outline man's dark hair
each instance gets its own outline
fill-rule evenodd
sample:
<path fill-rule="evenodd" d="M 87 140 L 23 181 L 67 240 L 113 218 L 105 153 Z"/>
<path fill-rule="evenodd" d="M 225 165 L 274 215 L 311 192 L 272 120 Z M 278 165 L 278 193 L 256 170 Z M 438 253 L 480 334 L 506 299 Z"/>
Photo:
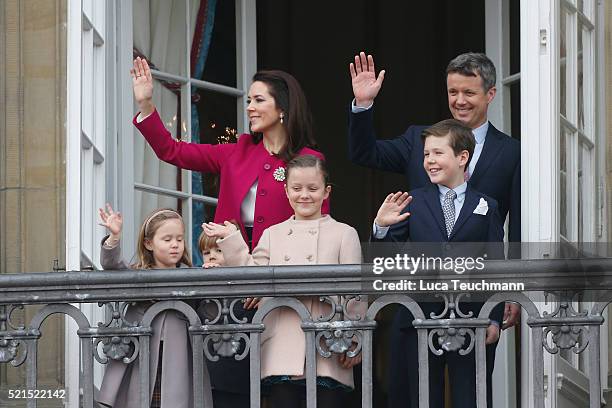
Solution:
<path fill-rule="evenodd" d="M 466 76 L 480 76 L 482 80 L 482 85 L 485 92 L 486 92 L 496 85 L 496 70 L 492 61 L 483 53 L 478 53 L 471 52 L 467 53 L 461 54 L 451 60 L 446 69 L 446 74 L 457 73 Z"/>
<path fill-rule="evenodd" d="M 469 154 L 468 159 L 465 165 L 465 169 L 467 169 L 472 158 L 476 142 L 471 129 L 461 122 L 455 119 L 448 119 L 439 122 L 427 128 L 422 132 L 421 137 L 424 145 L 427 137 L 444 137 L 448 135 L 450 139 L 449 143 L 456 157 L 465 149 Z"/>

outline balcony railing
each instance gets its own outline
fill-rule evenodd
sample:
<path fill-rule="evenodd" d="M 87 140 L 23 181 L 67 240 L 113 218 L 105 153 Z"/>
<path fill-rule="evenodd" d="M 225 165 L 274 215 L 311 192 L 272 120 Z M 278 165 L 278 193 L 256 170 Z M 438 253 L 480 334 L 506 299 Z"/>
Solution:
<path fill-rule="evenodd" d="M 81 349 L 81 368 L 80 383 L 84 407 L 94 407 L 93 360 L 104 363 L 111 359 L 129 361 L 140 358 L 140 407 L 149 405 L 149 343 L 153 318 L 164 310 L 176 310 L 188 320 L 193 352 L 193 400 L 196 407 L 206 406 L 202 384 L 206 377 L 205 358 L 215 358 L 213 350 L 228 350 L 232 347 L 212 347 L 212 343 L 227 342 L 229 337 L 219 333 L 245 334 L 239 336 L 246 344 L 246 351 L 235 358 L 250 358 L 251 407 L 260 407 L 260 336 L 264 329 L 263 319 L 271 310 L 283 306 L 291 308 L 299 314 L 307 345 L 305 367 L 307 408 L 316 407 L 316 353 L 328 358 L 334 352 L 362 353 L 362 407 L 372 407 L 372 337 L 377 325 L 375 317 L 381 309 L 391 304 L 402 304 L 413 313 L 418 336 L 420 408 L 428 407 L 428 353 L 437 349 L 427 331 L 435 327 L 440 336 L 450 337 L 459 329 L 465 329 L 476 356 L 477 408 L 486 407 L 486 380 L 485 335 L 489 314 L 496 304 L 507 301 L 519 303 L 528 316 L 526 323 L 532 336 L 534 392 L 533 401 L 536 408 L 544 408 L 544 352 L 557 353 L 564 349 L 573 349 L 577 354 L 588 350 L 588 375 L 591 408 L 601 407 L 600 363 L 600 332 L 604 310 L 612 300 L 612 257 L 603 259 L 487 261 L 486 273 L 477 277 L 491 283 L 523 282 L 525 292 L 498 292 L 486 294 L 487 300 L 479 315 L 465 318 L 455 312 L 450 318 L 426 317 L 411 293 L 419 293 L 418 287 L 410 293 L 383 293 L 372 289 L 370 267 L 358 265 L 329 265 L 301 267 L 251 267 L 233 268 L 37 273 L 0 275 L 0 363 L 26 367 L 26 389 L 35 391 L 37 384 L 37 356 L 42 323 L 52 314 L 69 315 L 77 323 Z M 239 321 L 231 311 L 238 299 L 253 297 L 272 297 L 260 307 L 250 323 Z M 296 298 L 302 296 L 319 296 L 333 307 L 330 316 L 311 316 L 307 308 Z M 73 303 L 97 303 L 109 310 L 107 322 L 90 321 Z M 129 322 L 125 315 L 127 302 L 153 300 L 140 322 Z M 530 294 L 547 292 L 559 307 L 552 313 L 541 312 Z M 16 309 L 33 304 L 45 305 L 27 322 L 14 322 L 12 315 Z M 216 306 L 216 317 L 203 322 L 193 307 L 195 299 Z M 347 303 L 358 297 L 369 300 L 369 306 L 364 316 L 348 314 Z M 451 288 L 441 296 L 450 308 L 458 308 L 461 296 Z M 575 312 L 571 301 L 577 293 L 591 306 L 587 312 Z M 464 343 L 448 341 L 452 350 L 459 350 Z M 349 350 L 347 339 L 358 341 L 357 349 Z M 30 398 L 27 407 L 37 407 L 37 399 Z M 440 275 L 437 279 L 457 279 L 456 275 Z M 131 344 L 131 348 L 120 347 L 124 339 Z"/>

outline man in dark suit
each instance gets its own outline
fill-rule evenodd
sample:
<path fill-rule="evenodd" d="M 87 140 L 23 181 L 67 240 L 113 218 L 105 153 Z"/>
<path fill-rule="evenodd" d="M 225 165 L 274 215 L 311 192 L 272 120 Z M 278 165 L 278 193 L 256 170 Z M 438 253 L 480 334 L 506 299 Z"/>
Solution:
<path fill-rule="evenodd" d="M 471 243 L 468 252 L 455 254 L 464 257 L 486 257 L 485 253 L 498 256 L 504 252 L 499 246 L 503 239 L 503 223 L 499 217 L 497 201 L 477 191 L 464 180 L 464 173 L 469 164 L 474 150 L 475 142 L 470 128 L 456 120 L 450 119 L 438 123 L 423 131 L 421 139 L 424 155 L 423 165 L 430 182 L 423 187 L 412 190 L 410 194 L 402 193 L 389 194 L 378 211 L 373 230 L 373 239 L 391 242 L 429 243 L 466 242 Z M 406 406 L 408 398 L 413 407 L 418 407 L 418 352 L 416 331 L 412 325 L 414 318 L 406 308 L 399 308 L 392 331 L 391 350 L 390 406 Z M 444 408 L 444 367 L 448 366 L 453 408 L 473 408 L 476 404 L 476 379 L 474 350 L 463 356 L 449 346 L 439 357 L 429 352 L 429 403 L 431 408 Z M 499 337 L 499 328 L 503 315 L 503 306 L 499 305 L 491 312 L 491 323 L 487 329 L 487 379 L 489 406 L 491 397 L 491 378 L 494 360 L 495 344 Z M 426 317 L 430 319 L 431 313 L 447 319 L 445 305 L 431 300 L 419 303 Z M 458 306 L 463 313 L 473 312 L 477 317 L 483 304 L 474 302 L 459 302 Z M 425 251 L 426 256 L 440 256 L 441 252 L 430 245 Z M 463 348 L 468 346 L 471 340 L 467 335 Z"/>
<path fill-rule="evenodd" d="M 520 143 L 496 129 L 487 119 L 488 106 L 495 96 L 496 74 L 494 64 L 482 53 L 466 53 L 458 56 L 450 62 L 447 68 L 447 89 L 449 109 L 453 117 L 473 129 L 476 140 L 476 148 L 467 172 L 471 186 L 498 201 L 500 215 L 504 220 L 509 212 L 509 242 L 520 242 Z M 426 126 L 410 126 L 405 133 L 394 139 L 377 141 L 373 125 L 373 104 L 384 79 L 384 69 L 376 78 L 373 57 L 362 52 L 350 66 L 353 90 L 355 98 L 352 103 L 349 126 L 349 158 L 356 164 L 381 170 L 390 171 L 406 175 L 409 189 L 421 187 L 429 181 L 423 167 L 423 145 L 419 138 Z"/>
<path fill-rule="evenodd" d="M 449 109 L 454 118 L 472 128 L 476 142 L 475 152 L 465 176 L 472 187 L 497 200 L 499 204 L 499 213 L 504 221 L 509 213 L 509 225 L 508 238 L 510 242 L 520 242 L 520 198 L 521 194 L 520 171 L 520 143 L 495 128 L 487 119 L 487 110 L 495 95 L 496 72 L 493 64 L 486 55 L 479 53 L 465 53 L 454 58 L 447 66 L 447 92 Z M 373 124 L 373 104 L 385 78 L 383 69 L 376 78 L 373 56 L 361 52 L 350 65 L 353 91 L 355 97 L 352 103 L 349 124 L 349 157 L 354 163 L 371 168 L 405 174 L 410 190 L 427 184 L 428 179 L 423 167 L 423 145 L 419 137 L 426 126 L 410 126 L 403 135 L 390 140 L 376 140 Z M 503 329 L 516 325 L 520 310 L 518 305 L 506 304 Z"/>

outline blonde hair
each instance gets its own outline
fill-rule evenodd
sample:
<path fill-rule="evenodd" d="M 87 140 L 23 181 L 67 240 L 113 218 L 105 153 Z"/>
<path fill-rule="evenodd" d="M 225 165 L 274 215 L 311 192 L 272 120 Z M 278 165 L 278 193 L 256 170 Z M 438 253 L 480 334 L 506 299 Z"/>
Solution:
<path fill-rule="evenodd" d="M 153 269 L 155 262 L 152 251 L 146 248 L 145 241 L 152 241 L 155 234 L 162 224 L 166 221 L 172 219 L 179 219 L 184 230 L 184 224 L 181 216 L 175 210 L 169 209 L 159 209 L 151 213 L 145 220 L 141 226 L 139 233 L 137 244 L 137 250 L 138 262 L 132 265 L 132 268 L 137 269 Z M 177 266 L 184 264 L 190 267 L 192 266 L 191 257 L 190 259 L 188 248 L 185 247 L 181 258 Z"/>
<path fill-rule="evenodd" d="M 202 231 L 198 239 L 198 248 L 201 254 L 206 250 L 210 250 L 214 248 L 218 247 L 217 243 L 219 239 L 218 237 L 210 237 Z M 235 219 L 228 220 L 236 226 L 239 231 L 241 230 L 240 226 Z"/>
<path fill-rule="evenodd" d="M 203 230 L 199 237 L 198 242 L 198 248 L 200 252 L 202 254 L 205 250 L 209 250 L 218 246 L 216 242 L 220 239 L 217 237 L 210 237 L 204 233 L 204 231 Z"/>

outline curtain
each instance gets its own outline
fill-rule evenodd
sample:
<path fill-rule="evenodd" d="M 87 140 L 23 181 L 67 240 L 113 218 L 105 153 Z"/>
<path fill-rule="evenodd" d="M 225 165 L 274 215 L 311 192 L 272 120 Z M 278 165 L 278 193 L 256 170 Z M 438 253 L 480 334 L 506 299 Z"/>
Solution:
<path fill-rule="evenodd" d="M 201 79 L 204 71 L 210 47 L 214 25 L 216 5 L 217 0 L 203 0 L 200 4 L 197 13 L 191 49 L 191 73 L 194 78 Z M 194 265 L 201 264 L 203 260 L 198 250 L 196 250 L 199 236 L 201 232 L 201 222 L 206 221 L 205 212 L 205 207 L 203 203 L 193 201 L 192 235 L 193 249 L 192 254 Z M 191 103 L 191 133 L 193 142 L 200 142 L 200 136 L 199 115 L 196 103 Z M 202 174 L 199 172 L 192 172 L 192 190 L 194 194 L 204 195 L 203 186 Z M 192 93 L 195 94 L 195 89 L 192 89 Z"/>
<path fill-rule="evenodd" d="M 148 59 L 158 70 L 178 75 L 185 75 L 186 71 L 185 49 L 192 44 L 185 44 L 185 0 L 133 0 L 133 47 Z M 134 180 L 141 183 L 162 187 L 174 190 L 178 189 L 178 180 L 180 170 L 173 166 L 160 161 L 138 131 L 134 129 Z M 175 138 L 179 135 L 180 108 L 179 101 L 180 88 L 172 90 L 156 80 L 153 101 L 166 127 Z M 139 192 L 135 193 L 135 214 L 139 224 L 147 214 L 157 208 L 164 207 L 178 209 L 178 199 L 166 196 Z M 192 31 L 188 37 L 192 38 L 197 14 L 201 0 L 189 0 L 191 21 L 190 26 Z M 184 119 L 180 126 L 185 127 Z"/>

